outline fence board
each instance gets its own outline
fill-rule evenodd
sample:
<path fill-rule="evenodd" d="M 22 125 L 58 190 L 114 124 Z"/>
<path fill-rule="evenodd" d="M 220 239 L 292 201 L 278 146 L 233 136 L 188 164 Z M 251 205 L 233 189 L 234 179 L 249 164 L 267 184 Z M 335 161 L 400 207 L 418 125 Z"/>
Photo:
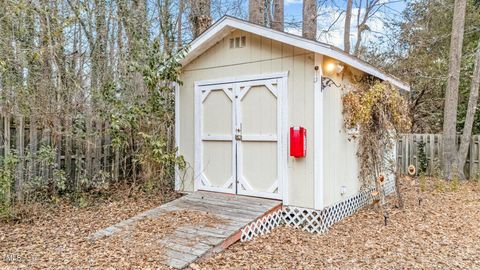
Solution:
<path fill-rule="evenodd" d="M 104 139 L 103 153 L 104 151 L 103 158 L 103 167 L 105 171 L 110 172 L 112 171 L 112 168 L 110 167 L 111 149 L 111 139 L 108 133 L 109 127 L 108 121 L 106 124 L 105 122 L 105 132 L 103 137 Z"/>
<path fill-rule="evenodd" d="M 72 125 L 71 118 L 69 117 L 68 116 L 65 122 L 65 153 L 64 157 L 65 169 L 66 175 L 71 182 L 74 183 L 75 176 L 74 176 L 72 168 Z"/>
<path fill-rule="evenodd" d="M 80 121 L 76 122 L 73 118 L 67 118 L 63 121 L 55 121 L 52 125 L 37 118 L 18 114 L 13 115 L 0 108 L 0 161 L 14 152 L 18 160 L 13 172 L 15 178 L 12 182 L 13 188 L 6 195 L 9 201 L 20 201 L 31 196 L 27 188 L 41 184 L 52 184 L 55 179 L 53 173 L 55 169 L 63 170 L 67 179 L 67 188 L 77 189 L 89 186 L 80 186 L 81 183 L 90 183 L 101 173 L 115 183 L 121 179 L 129 179 L 136 176 L 136 167 L 132 164 L 132 159 L 122 147 L 112 147 L 111 143 L 112 139 L 108 134 L 109 127 L 107 123 L 97 122 L 91 120 L 86 122 Z M 53 163 L 48 157 L 40 154 L 41 147 L 52 147 Z"/>
<path fill-rule="evenodd" d="M 430 140 L 428 144 L 430 148 L 429 151 L 430 154 L 429 159 L 428 174 L 430 174 L 430 176 L 433 172 L 433 166 L 435 166 L 434 161 L 435 163 L 435 134 L 429 134 L 428 136 Z"/>
<path fill-rule="evenodd" d="M 0 131 L 3 131 L 1 132 L 0 133 L 0 157 L 3 157 L 4 155 L 4 139 L 5 141 L 4 134 L 4 116 L 3 112 L 0 112 Z"/>
<path fill-rule="evenodd" d="M 29 130 L 29 137 L 30 135 L 29 141 L 30 155 L 33 157 L 36 153 L 38 149 L 38 132 L 36 123 L 36 119 L 32 117 L 31 119 L 30 117 Z M 36 160 L 32 158 L 29 162 L 30 162 L 29 167 L 28 179 L 33 179 L 33 177 L 37 176 L 37 164 Z"/>
<path fill-rule="evenodd" d="M 425 145 L 424 151 L 427 158 L 427 168 L 426 173 L 430 175 L 435 174 L 434 169 L 442 164 L 443 157 L 442 156 L 442 134 L 402 134 L 397 142 L 397 165 L 400 169 L 401 173 L 406 174 L 408 170 L 408 166 L 412 164 L 419 168 L 419 143 L 423 141 Z M 480 135 L 475 135 L 471 137 L 466 164 L 463 170 L 467 178 L 480 177 Z M 460 135 L 457 140 L 459 144 Z"/>
<path fill-rule="evenodd" d="M 16 116 L 16 123 L 17 126 L 16 131 L 16 145 L 15 143 L 17 157 L 18 161 L 16 167 L 15 183 L 16 199 L 19 201 L 23 201 L 23 193 L 24 171 L 24 120 L 23 116 Z"/>
<path fill-rule="evenodd" d="M 95 129 L 96 129 L 94 133 L 95 134 L 95 138 L 94 155 L 95 153 L 94 161 L 94 165 L 93 167 L 95 172 L 99 172 L 101 170 L 102 166 L 102 137 L 101 139 L 102 131 L 102 123 L 97 119 L 96 123 L 95 124 Z"/>
<path fill-rule="evenodd" d="M 49 128 L 45 128 L 42 132 L 41 145 L 41 147 L 49 146 L 51 142 L 50 137 L 50 130 Z M 48 179 L 50 174 L 49 173 L 49 167 L 46 161 L 44 161 L 44 160 L 40 162 L 41 166 L 41 171 L 42 179 Z"/>
<path fill-rule="evenodd" d="M 93 134 L 92 127 L 92 121 L 91 117 L 87 117 L 86 124 L 86 136 L 85 157 L 85 168 L 86 175 L 89 179 L 93 176 L 92 161 L 93 151 L 92 132 Z"/>
<path fill-rule="evenodd" d="M 10 154 L 10 133 L 11 131 L 10 127 L 11 121 L 10 123 L 11 119 L 10 113 L 9 115 L 8 113 L 4 115 L 4 155 L 7 156 Z"/>

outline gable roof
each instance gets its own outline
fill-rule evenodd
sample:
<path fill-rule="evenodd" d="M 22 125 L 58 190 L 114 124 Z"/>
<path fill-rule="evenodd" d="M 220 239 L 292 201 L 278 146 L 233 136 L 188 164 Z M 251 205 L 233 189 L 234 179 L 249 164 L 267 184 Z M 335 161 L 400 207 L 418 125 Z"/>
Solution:
<path fill-rule="evenodd" d="M 192 61 L 219 41 L 235 30 L 240 30 L 258 35 L 290 45 L 327 56 L 338 60 L 342 62 L 366 73 L 388 82 L 401 89 L 407 91 L 411 91 L 408 84 L 388 74 L 366 62 L 335 47 L 330 45 L 291 34 L 269 28 L 236 18 L 228 16 L 225 16 L 216 22 L 189 44 L 190 48 L 186 56 L 179 62 L 184 66 Z"/>

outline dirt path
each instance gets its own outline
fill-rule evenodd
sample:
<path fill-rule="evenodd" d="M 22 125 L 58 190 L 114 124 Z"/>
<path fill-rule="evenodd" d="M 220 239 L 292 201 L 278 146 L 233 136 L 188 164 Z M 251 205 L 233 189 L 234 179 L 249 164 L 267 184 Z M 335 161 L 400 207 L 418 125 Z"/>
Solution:
<path fill-rule="evenodd" d="M 325 235 L 312 235 L 308 233 L 283 227 L 264 237 L 248 243 L 239 243 L 222 253 L 199 263 L 193 268 L 210 269 L 226 269 L 237 268 L 260 269 L 423 269 L 480 269 L 480 184 L 461 184 L 458 191 L 438 191 L 440 185 L 431 183 L 430 188 L 420 196 L 424 199 L 419 207 L 417 192 L 410 186 L 405 185 L 406 208 L 404 212 L 391 208 L 388 226 L 383 225 L 383 217 L 371 209 L 366 209 L 336 225 Z M 451 184 L 443 184 L 444 189 L 452 189 Z"/>

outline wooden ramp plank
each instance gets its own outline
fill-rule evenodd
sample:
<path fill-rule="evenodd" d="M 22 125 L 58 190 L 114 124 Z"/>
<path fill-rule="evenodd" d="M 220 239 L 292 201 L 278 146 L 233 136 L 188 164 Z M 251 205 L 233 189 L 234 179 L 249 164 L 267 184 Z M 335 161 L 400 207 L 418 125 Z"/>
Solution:
<path fill-rule="evenodd" d="M 218 193 L 202 191 L 198 191 L 187 195 L 168 203 L 141 213 L 131 218 L 97 232 L 90 236 L 90 240 L 96 240 L 103 237 L 107 237 L 120 231 L 132 228 L 137 223 L 147 218 L 155 218 L 170 212 L 175 211 L 196 211 L 209 214 L 222 221 L 218 223 L 205 225 L 190 224 L 178 226 L 177 229 L 161 239 L 158 244 L 162 246 L 165 250 L 165 265 L 175 268 L 180 269 L 184 268 L 188 266 L 199 258 L 213 252 L 219 252 L 240 239 L 242 228 L 271 211 L 281 206 L 281 202 L 277 200 Z"/>

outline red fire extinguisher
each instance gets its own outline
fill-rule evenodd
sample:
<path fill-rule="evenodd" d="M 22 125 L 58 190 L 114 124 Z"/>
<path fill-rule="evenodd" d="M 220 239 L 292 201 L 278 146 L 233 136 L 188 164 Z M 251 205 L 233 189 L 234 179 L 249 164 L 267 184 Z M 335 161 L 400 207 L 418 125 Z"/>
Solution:
<path fill-rule="evenodd" d="M 306 143 L 307 145 L 306 136 L 307 130 L 303 127 L 299 126 L 297 127 L 291 127 L 290 130 L 290 156 L 297 158 L 305 157 L 306 155 Z"/>

